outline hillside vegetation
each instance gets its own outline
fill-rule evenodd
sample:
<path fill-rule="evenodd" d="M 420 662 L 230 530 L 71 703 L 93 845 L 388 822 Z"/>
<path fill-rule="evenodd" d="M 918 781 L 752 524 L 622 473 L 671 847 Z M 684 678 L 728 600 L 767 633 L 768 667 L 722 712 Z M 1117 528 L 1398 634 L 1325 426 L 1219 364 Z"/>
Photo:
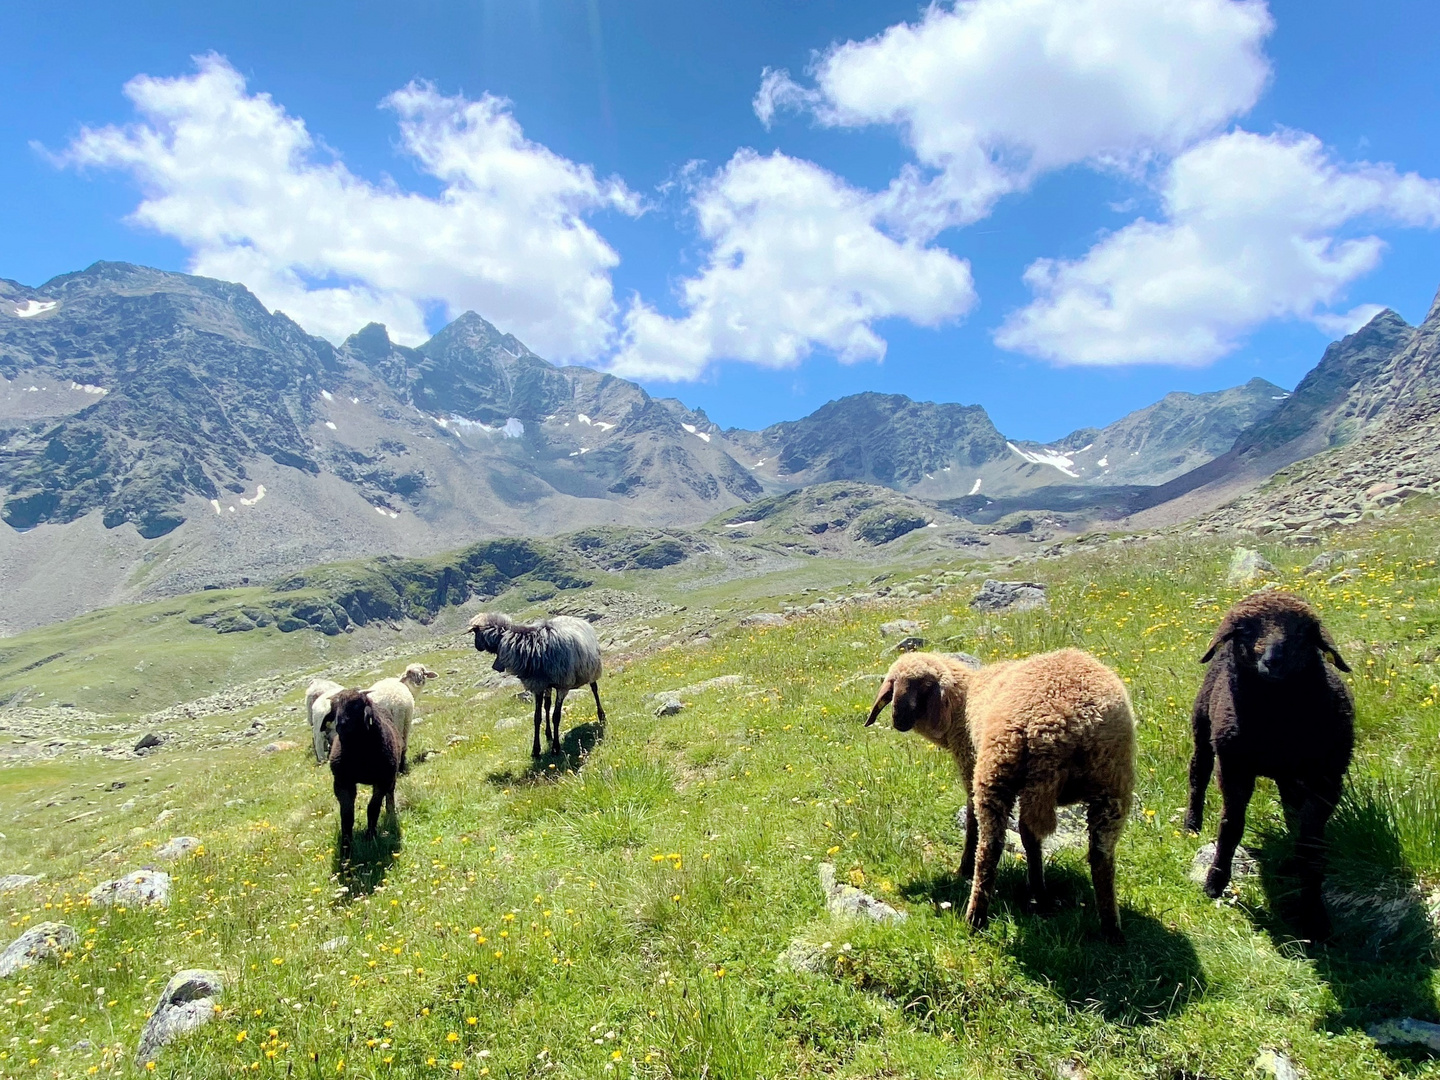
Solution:
<path fill-rule="evenodd" d="M 985 616 L 968 608 L 969 586 L 933 591 L 931 574 L 910 580 L 910 597 L 836 606 L 768 628 L 730 627 L 636 656 L 601 682 L 610 726 L 601 736 L 588 700 L 570 698 L 565 758 L 529 761 L 529 706 L 485 682 L 490 663 L 452 635 L 416 644 L 412 655 L 443 673 L 421 702 L 398 816 L 349 868 L 336 865 L 337 812 L 328 777 L 303 747 L 262 755 L 252 746 L 126 762 L 57 760 L 0 771 L 0 872 L 46 875 L 0 898 L 10 935 L 49 918 L 70 922 L 82 940 L 59 964 L 40 964 L 1 984 L 0 1077 L 129 1074 L 139 1031 L 162 985 L 180 967 L 219 968 L 231 980 L 215 1021 L 155 1055 L 155 1076 L 576 1077 L 1054 1077 L 1186 1079 L 1256 1077 L 1262 1050 L 1282 1050 L 1312 1078 L 1440 1077 L 1440 1065 L 1419 1053 L 1376 1047 L 1365 1025 L 1394 1016 L 1437 1020 L 1437 910 L 1440 906 L 1440 705 L 1440 572 L 1433 505 L 1328 538 L 1345 557 L 1325 574 L 1304 575 L 1316 548 L 1265 546 L 1283 582 L 1317 604 L 1352 668 L 1361 734 L 1346 799 L 1331 826 L 1330 904 L 1338 933 L 1325 948 L 1296 943 L 1283 919 L 1288 847 L 1273 786 L 1261 784 L 1245 834 L 1260 869 L 1214 903 L 1186 875 L 1203 839 L 1180 831 L 1198 659 L 1222 610 L 1245 590 L 1224 585 L 1231 545 L 1216 539 L 1099 544 L 1022 569 L 1050 586 L 1051 612 Z M 958 878 L 962 794 L 952 762 L 914 737 L 862 723 L 894 644 L 878 627 L 898 617 L 919 619 L 930 647 L 967 650 L 990 660 L 1074 644 L 1093 650 L 1127 679 L 1141 723 L 1137 808 L 1118 849 L 1123 948 L 1100 942 L 1082 850 L 1060 848 L 1050 859 L 1060 912 L 1043 918 L 1023 910 L 1023 865 L 1007 856 L 991 928 L 972 936 L 960 917 L 968 883 Z M 204 847 L 174 864 L 172 904 L 161 912 L 94 908 L 83 898 L 96 883 L 151 863 L 157 846 L 179 833 L 200 837 Z M 909 914 L 900 924 L 850 923 L 827 917 L 816 869 L 821 863 Z M 234 649 L 247 640 L 278 669 L 284 648 L 312 650 L 286 669 L 318 663 L 317 632 L 226 634 L 176 619 L 165 623 Z M 657 717 L 654 693 L 679 689 L 686 708 Z M 785 952 L 810 959 L 814 974 L 776 963 Z M 722 674 L 741 680 L 686 690 Z"/>

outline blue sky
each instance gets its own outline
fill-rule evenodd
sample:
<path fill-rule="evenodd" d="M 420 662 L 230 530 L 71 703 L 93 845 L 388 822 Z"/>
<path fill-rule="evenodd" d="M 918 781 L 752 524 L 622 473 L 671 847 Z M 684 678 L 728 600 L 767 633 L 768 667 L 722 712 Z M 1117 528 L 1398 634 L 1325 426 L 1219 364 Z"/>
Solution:
<path fill-rule="evenodd" d="M 589 0 L 487 0 L 466 4 L 69 5 L 37 19 L 8 19 L 0 50 L 0 193 L 9 209 L 0 238 L 0 275 L 32 285 L 106 258 L 239 279 L 314 332 L 335 338 L 375 317 L 410 341 L 471 306 L 545 355 L 611 368 L 708 411 L 719 424 L 752 427 L 801 415 L 835 396 L 870 389 L 984 405 L 1008 436 L 1046 440 L 1147 404 L 1171 389 L 1212 390 L 1260 375 L 1291 387 L 1336 335 L 1381 304 L 1417 322 L 1440 284 L 1440 90 L 1434 77 L 1435 5 L 1213 0 L 984 0 L 927 11 L 913 4 L 815 2 L 699 4 Z"/>

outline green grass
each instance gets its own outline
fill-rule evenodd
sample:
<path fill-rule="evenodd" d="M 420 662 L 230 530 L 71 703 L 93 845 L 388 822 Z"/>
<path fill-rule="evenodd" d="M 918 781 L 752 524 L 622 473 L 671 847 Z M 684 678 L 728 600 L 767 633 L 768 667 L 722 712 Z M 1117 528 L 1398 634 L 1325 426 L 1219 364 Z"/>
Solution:
<path fill-rule="evenodd" d="M 1024 568 L 1051 583 L 1053 612 L 999 617 L 971 613 L 966 589 L 826 613 L 774 629 L 720 632 L 708 645 L 661 649 L 604 680 L 609 729 L 597 742 L 591 704 L 573 695 L 567 717 L 572 755 L 531 767 L 527 707 L 503 691 L 473 702 L 430 696 L 411 751 L 442 750 L 400 782 L 400 817 L 345 870 L 335 865 L 336 811 L 327 776 L 300 751 L 261 757 L 253 750 L 5 771 L 0 789 L 0 872 L 45 872 L 42 887 L 0 896 L 9 932 L 47 918 L 64 918 L 83 933 L 76 954 L 0 985 L 0 1077 L 126 1074 L 145 1013 L 174 969 L 217 966 L 233 978 L 217 1021 L 157 1055 L 155 1075 L 714 1077 L 1052 1077 L 1058 1061 L 1077 1059 L 1092 1078 L 1251 1078 L 1261 1048 L 1281 1047 L 1314 1078 L 1440 1076 L 1436 1061 L 1374 1047 L 1363 1026 L 1397 1014 L 1437 1019 L 1437 949 L 1424 903 L 1440 883 L 1440 782 L 1436 778 L 1440 530 L 1425 513 L 1345 534 L 1337 545 L 1361 550 L 1358 578 L 1330 587 L 1299 572 L 1314 550 L 1263 546 L 1291 586 L 1316 602 L 1352 667 L 1361 733 L 1349 793 L 1331 831 L 1336 942 L 1313 950 L 1292 940 L 1284 915 L 1291 882 L 1280 870 L 1288 845 L 1272 786 L 1261 784 L 1246 834 L 1263 867 L 1222 903 L 1207 901 L 1185 875 L 1202 838 L 1181 834 L 1190 705 L 1211 628 L 1238 591 L 1222 586 L 1229 547 L 1184 539 L 1090 551 Z M 862 722 L 888 657 L 876 627 L 898 616 L 920 618 L 931 643 L 996 659 L 1074 643 L 1096 651 L 1128 680 L 1141 721 L 1137 811 L 1120 844 L 1123 949 L 1100 942 L 1082 853 L 1062 850 L 1050 862 L 1060 913 L 1043 919 L 1022 910 L 1023 865 L 1005 860 L 993 925 L 978 936 L 965 930 L 955 812 L 964 800 L 951 762 L 916 738 Z M 164 912 L 94 910 L 82 900 L 88 887 L 151 861 L 151 849 L 176 833 L 201 836 L 205 849 L 175 866 L 174 904 Z M 846 924 L 825 917 L 815 867 L 824 860 L 910 914 L 901 925 Z M 678 716 L 656 718 L 648 694 L 732 672 L 747 681 L 697 697 Z M 484 671 L 480 656 L 431 647 L 415 654 L 461 685 Z M 797 937 L 823 951 L 823 975 L 779 971 L 775 958 Z M 708 597 L 755 603 L 796 583 L 778 580 Z M 255 640 L 254 670 L 282 662 L 258 632 L 225 636 Z"/>

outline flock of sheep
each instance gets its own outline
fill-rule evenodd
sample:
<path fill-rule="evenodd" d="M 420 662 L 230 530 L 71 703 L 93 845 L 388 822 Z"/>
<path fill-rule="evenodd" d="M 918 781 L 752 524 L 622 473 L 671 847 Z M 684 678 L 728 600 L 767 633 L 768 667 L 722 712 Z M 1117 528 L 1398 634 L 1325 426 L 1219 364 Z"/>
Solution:
<path fill-rule="evenodd" d="M 1048 907 L 1041 842 L 1057 828 L 1057 806 L 1083 803 L 1087 811 L 1090 868 L 1102 932 L 1109 941 L 1122 941 L 1115 888 L 1115 851 L 1131 809 L 1135 780 L 1136 732 L 1132 706 L 1123 681 L 1095 657 L 1076 648 L 977 667 L 958 654 L 909 652 L 892 663 L 869 713 L 867 727 L 890 705 L 895 730 L 916 731 L 954 756 L 968 796 L 961 875 L 973 877 L 966 920 L 976 930 L 986 925 L 1007 824 L 1016 808 L 1032 906 Z M 1325 827 L 1336 806 L 1353 749 L 1354 699 L 1336 671 L 1350 671 L 1313 608 L 1294 595 L 1264 590 L 1238 601 L 1225 615 L 1201 661 L 1209 665 L 1194 705 L 1187 828 L 1199 832 L 1212 768 L 1223 799 L 1219 835 L 1204 892 L 1217 898 L 1230 882 L 1231 864 L 1258 776 L 1275 780 L 1295 845 L 1301 896 L 1296 921 L 1304 936 L 1318 941 L 1330 933 L 1322 896 Z M 356 784 L 372 785 L 367 838 L 374 838 L 382 800 L 394 814 L 393 787 L 404 766 L 414 695 L 436 673 L 412 664 L 399 679 L 384 679 L 363 692 L 318 679 L 307 696 L 317 761 L 329 761 L 341 810 L 341 857 L 351 850 Z M 561 710 L 568 691 L 590 685 L 601 726 L 605 719 L 598 689 L 601 667 L 598 639 L 587 621 L 561 616 L 526 626 L 499 614 L 480 614 L 469 624 L 477 650 L 495 654 L 494 669 L 517 676 L 535 699 L 533 756 L 539 758 L 542 723 L 553 754 L 559 747 Z"/>

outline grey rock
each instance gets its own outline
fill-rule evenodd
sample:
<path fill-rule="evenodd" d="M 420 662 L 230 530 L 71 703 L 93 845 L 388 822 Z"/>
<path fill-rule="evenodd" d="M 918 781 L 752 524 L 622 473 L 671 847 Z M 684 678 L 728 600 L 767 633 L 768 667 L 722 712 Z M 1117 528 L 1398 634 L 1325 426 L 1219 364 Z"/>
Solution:
<path fill-rule="evenodd" d="M 1054 1073 L 1056 1080 L 1088 1080 L 1089 1074 L 1080 1062 L 1073 1059 L 1065 1059 L 1056 1064 Z"/>
<path fill-rule="evenodd" d="M 1188 875 L 1191 880 L 1199 885 L 1204 883 L 1215 856 L 1216 844 L 1213 840 L 1200 847 L 1194 855 Z M 1232 880 L 1236 881 L 1253 875 L 1258 872 L 1258 864 L 1251 852 L 1243 846 L 1237 846 L 1232 862 Z"/>
<path fill-rule="evenodd" d="M 148 732 L 139 739 L 133 748 L 133 751 L 138 754 L 142 753 L 147 750 L 158 748 L 164 741 L 161 736 L 154 732 Z"/>
<path fill-rule="evenodd" d="M 521 727 L 524 722 L 520 718 L 510 717 L 505 717 L 496 721 L 494 725 L 494 730 L 498 734 L 514 730 Z"/>
<path fill-rule="evenodd" d="M 797 937 L 789 943 L 777 958 L 777 967 L 784 970 L 808 974 L 824 974 L 830 969 L 831 961 L 826 950 L 802 937 Z"/>
<path fill-rule="evenodd" d="M 102 883 L 91 890 L 88 895 L 91 902 L 106 906 L 139 907 L 149 905 L 168 906 L 171 883 L 170 875 L 162 871 L 152 870 L 139 870 L 118 879 Z"/>
<path fill-rule="evenodd" d="M 677 696 L 673 694 L 656 695 L 658 703 L 654 710 L 654 715 L 661 717 L 669 716 L 677 714 L 685 708 L 685 703 Z"/>
<path fill-rule="evenodd" d="M 156 857 L 164 860 L 171 861 L 178 859 L 200 847 L 202 842 L 199 838 L 191 836 L 178 836 L 170 839 L 156 851 Z"/>
<path fill-rule="evenodd" d="M 1088 845 L 1088 822 L 1085 809 L 1079 805 L 1070 805 L 1057 808 L 1057 831 L 1042 840 L 1042 849 L 1046 855 L 1061 849 L 1085 849 Z M 1023 846 L 1019 834 L 1018 813 L 1013 811 L 1006 828 L 1005 849 L 1009 854 L 1019 857 L 1023 856 Z M 963 805 L 956 813 L 956 827 L 962 835 L 965 831 L 968 812 Z"/>
<path fill-rule="evenodd" d="M 1387 1020 L 1367 1027 L 1366 1033 L 1380 1046 L 1410 1045 L 1423 1046 L 1434 1052 L 1440 1053 L 1440 1025 L 1411 1018 Z"/>
<path fill-rule="evenodd" d="M 661 691 L 651 696 L 657 699 L 675 697 L 691 697 L 714 690 L 741 685 L 746 682 L 746 677 L 739 674 L 729 674 L 716 677 L 693 684 L 671 690 Z"/>
<path fill-rule="evenodd" d="M 818 868 L 820 881 L 826 897 L 826 907 L 830 914 L 836 916 L 865 918 L 877 921 L 900 921 L 907 917 L 905 913 L 849 884 L 838 881 L 834 865 L 830 863 L 821 863 Z"/>
<path fill-rule="evenodd" d="M 1017 581 L 1001 581 L 986 579 L 977 595 L 970 602 L 970 608 L 987 613 L 1016 612 L 1049 608 L 1045 585 L 1041 583 Z"/>
<path fill-rule="evenodd" d="M 14 890 L 28 886 L 40 880 L 40 875 L 12 874 L 0 875 L 0 893 Z"/>
<path fill-rule="evenodd" d="M 748 615 L 740 620 L 739 625 L 747 627 L 772 627 L 785 625 L 785 616 L 779 613 L 761 612 Z"/>
<path fill-rule="evenodd" d="M 323 942 L 320 947 L 322 951 L 329 952 L 333 952 L 339 950 L 349 943 L 348 936 L 341 935 Z"/>
<path fill-rule="evenodd" d="M 137 1066 L 153 1060 L 156 1052 L 174 1039 L 206 1024 L 214 1018 L 216 1000 L 224 993 L 224 978 L 220 972 L 200 969 L 178 971 L 167 983 L 142 1031 L 136 1054 Z"/>
<path fill-rule="evenodd" d="M 1356 571 L 1352 569 L 1345 569 L 1326 579 L 1325 585 L 1332 586 L 1351 580 L 1355 579 L 1358 575 Z"/>
<path fill-rule="evenodd" d="M 894 646 L 893 651 L 898 652 L 912 652 L 923 648 L 926 643 L 924 638 L 917 636 L 909 636 L 904 638 Z"/>
<path fill-rule="evenodd" d="M 1339 551 L 1327 551 L 1319 554 L 1305 567 L 1304 572 L 1307 576 L 1314 576 L 1331 571 L 1337 567 L 1342 567 L 1347 558 L 1347 553 Z"/>
<path fill-rule="evenodd" d="M 1255 1069 L 1279 1080 L 1303 1080 L 1304 1075 L 1284 1051 L 1272 1048 L 1263 1048 L 1255 1061 Z"/>
<path fill-rule="evenodd" d="M 971 654 L 964 652 L 950 652 L 940 654 L 946 657 L 952 659 L 973 670 L 978 670 L 984 666 L 984 662 L 979 658 Z"/>
<path fill-rule="evenodd" d="M 886 622 L 880 625 L 879 630 L 880 634 L 885 637 L 898 636 L 905 636 L 917 634 L 922 630 L 921 624 L 917 621 L 906 619 L 901 619 Z"/>
<path fill-rule="evenodd" d="M 464 735 L 452 733 L 446 737 L 446 746 L 452 746 L 464 743 L 469 741 L 469 737 Z"/>
<path fill-rule="evenodd" d="M 178 815 L 178 810 L 174 808 L 167 808 L 160 813 L 157 817 L 155 823 L 157 825 L 163 824 Z"/>
<path fill-rule="evenodd" d="M 42 960 L 56 956 L 79 942 L 77 931 L 65 924 L 56 922 L 44 922 L 29 928 L 10 944 L 0 955 L 0 978 L 7 977 Z"/>
<path fill-rule="evenodd" d="M 1227 583 L 1232 586 L 1249 585 L 1265 577 L 1276 573 L 1276 568 L 1257 551 L 1242 547 L 1237 547 L 1232 556 L 1227 572 Z"/>

